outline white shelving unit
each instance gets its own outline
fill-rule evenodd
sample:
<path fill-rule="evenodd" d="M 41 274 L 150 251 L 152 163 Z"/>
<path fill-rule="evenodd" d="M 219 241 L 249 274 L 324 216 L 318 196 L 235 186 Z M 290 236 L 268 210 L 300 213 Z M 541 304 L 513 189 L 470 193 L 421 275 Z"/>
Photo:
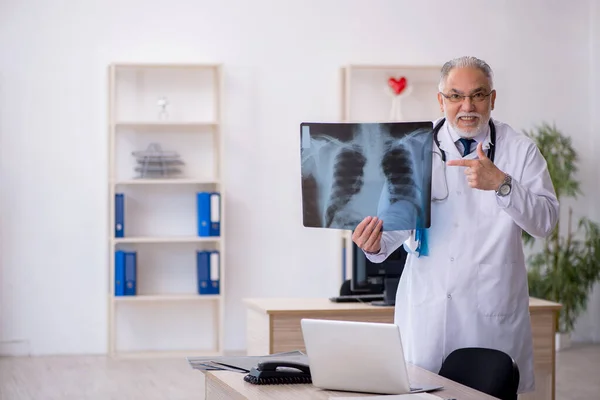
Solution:
<path fill-rule="evenodd" d="M 108 112 L 109 142 L 109 230 L 108 351 L 110 356 L 189 356 L 222 354 L 226 266 L 225 249 L 226 198 L 222 178 L 222 137 L 220 129 L 222 89 L 222 68 L 220 64 L 110 64 L 109 69 Z M 136 162 L 133 152 L 146 150 L 151 143 L 159 143 L 163 151 L 176 151 L 184 163 L 178 176 L 158 178 L 142 177 L 135 171 Z M 220 192 L 220 236 L 198 236 L 198 218 L 196 193 L 202 191 Z M 128 296 L 115 296 L 115 251 L 120 249 L 137 251 L 137 294 Z M 198 294 L 196 255 L 197 250 L 218 250 L 220 258 L 219 273 L 219 295 Z M 125 195 L 124 237 L 115 237 L 116 193 Z M 167 98 L 166 113 L 162 112 L 158 101 Z"/>
<path fill-rule="evenodd" d="M 439 78 L 441 66 L 431 65 L 388 65 L 366 64 L 351 64 L 341 68 L 340 76 L 341 120 L 347 122 L 377 122 L 400 121 L 430 121 L 441 116 L 437 97 Z M 410 95 L 401 99 L 402 119 L 391 119 L 392 95 L 388 88 L 388 78 L 398 79 L 405 77 L 410 88 Z M 351 279 L 352 253 L 352 231 L 341 231 L 341 249 L 344 253 L 345 263 L 345 269 L 341 275 L 341 279 Z"/>

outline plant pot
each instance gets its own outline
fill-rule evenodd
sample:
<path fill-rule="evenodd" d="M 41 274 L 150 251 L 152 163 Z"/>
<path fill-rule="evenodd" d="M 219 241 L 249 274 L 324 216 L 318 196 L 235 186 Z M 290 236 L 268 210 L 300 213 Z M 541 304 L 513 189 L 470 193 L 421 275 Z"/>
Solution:
<path fill-rule="evenodd" d="M 555 335 L 555 349 L 557 352 L 563 350 L 567 349 L 571 347 L 571 333 L 557 332 Z"/>

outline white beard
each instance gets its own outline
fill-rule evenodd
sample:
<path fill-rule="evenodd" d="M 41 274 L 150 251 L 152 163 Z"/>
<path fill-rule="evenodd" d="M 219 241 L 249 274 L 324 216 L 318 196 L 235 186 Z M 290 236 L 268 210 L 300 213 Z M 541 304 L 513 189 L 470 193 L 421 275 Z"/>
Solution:
<path fill-rule="evenodd" d="M 486 117 L 478 113 L 458 113 L 456 116 L 454 121 L 450 121 L 446 113 L 444 112 L 446 119 L 450 124 L 457 134 L 462 138 L 473 138 L 477 136 L 484 131 L 488 123 L 489 117 L 489 113 Z M 458 127 L 458 119 L 465 116 L 471 116 L 478 117 L 479 121 L 478 125 L 473 129 L 469 131 L 466 131 Z"/>

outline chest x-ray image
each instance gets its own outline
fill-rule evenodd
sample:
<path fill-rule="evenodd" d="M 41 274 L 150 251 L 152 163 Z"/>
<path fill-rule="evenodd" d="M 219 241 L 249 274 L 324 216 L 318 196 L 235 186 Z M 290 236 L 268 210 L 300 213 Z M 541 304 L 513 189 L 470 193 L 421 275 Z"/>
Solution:
<path fill-rule="evenodd" d="M 376 216 L 383 220 L 383 230 L 403 230 L 430 227 L 432 148 L 433 122 L 391 122 L 387 123 L 302 123 L 300 131 L 303 221 L 304 227 L 326 228 L 352 230 L 367 216 Z"/>

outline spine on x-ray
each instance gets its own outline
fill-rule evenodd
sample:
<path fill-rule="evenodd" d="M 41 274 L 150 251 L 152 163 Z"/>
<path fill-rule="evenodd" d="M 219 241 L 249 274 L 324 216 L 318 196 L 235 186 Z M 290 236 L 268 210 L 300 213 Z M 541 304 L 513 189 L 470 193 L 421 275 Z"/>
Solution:
<path fill-rule="evenodd" d="M 358 193 L 363 185 L 364 169 L 367 160 L 357 147 L 341 150 L 335 157 L 334 165 L 332 189 L 329 199 L 329 201 L 325 216 L 325 226 L 329 227 L 334 219 L 336 212 L 348 204 L 354 195 Z"/>
<path fill-rule="evenodd" d="M 400 145 L 392 148 L 384 154 L 381 165 L 383 172 L 389 183 L 389 201 L 390 205 L 400 200 L 404 200 L 412 202 L 418 209 L 419 205 L 415 182 L 414 181 L 414 172 L 412 166 L 412 160 L 410 152 Z"/>

